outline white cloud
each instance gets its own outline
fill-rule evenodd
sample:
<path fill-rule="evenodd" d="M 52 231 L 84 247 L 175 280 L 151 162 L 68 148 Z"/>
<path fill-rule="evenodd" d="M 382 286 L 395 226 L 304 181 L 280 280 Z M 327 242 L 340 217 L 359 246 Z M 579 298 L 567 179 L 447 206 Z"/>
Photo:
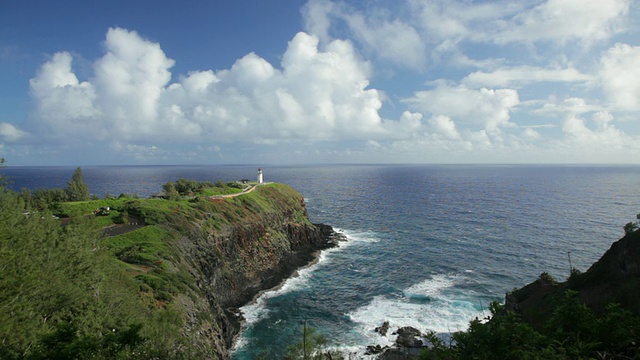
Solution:
<path fill-rule="evenodd" d="M 424 43 L 415 28 L 399 20 L 374 19 L 368 19 L 360 14 L 355 14 L 351 15 L 345 15 L 345 19 L 348 25 L 351 29 L 357 41 L 363 44 L 366 49 L 370 49 L 383 59 L 407 68 L 419 71 L 423 70 L 425 64 L 425 60 L 426 49 Z"/>
<path fill-rule="evenodd" d="M 96 95 L 94 86 L 88 82 L 80 82 L 71 69 L 72 57 L 68 52 L 60 52 L 53 55 L 52 59 L 43 65 L 35 78 L 30 80 L 31 94 L 36 103 L 36 116 L 40 121 L 38 125 L 40 130 L 45 136 L 51 132 L 55 134 L 74 132 L 91 131 L 93 126 L 88 120 L 98 116 L 99 112 L 94 103 Z"/>
<path fill-rule="evenodd" d="M 98 94 L 97 102 L 104 112 L 108 112 L 107 116 L 110 123 L 107 130 L 111 131 L 115 130 L 120 136 L 129 137 L 135 137 L 135 133 L 153 133 L 158 123 L 158 103 L 166 85 L 171 80 L 171 74 L 169 70 L 173 65 L 174 61 L 166 57 L 159 45 L 143 39 L 135 32 L 113 27 L 107 32 L 105 46 L 107 53 L 95 63 L 95 76 L 93 80 Z"/>
<path fill-rule="evenodd" d="M 282 58 L 282 70 L 277 69 L 265 60 L 252 53 L 236 61 L 230 69 L 215 72 L 211 70 L 192 72 L 171 84 L 173 61 L 166 56 L 158 44 L 143 39 L 136 32 L 110 28 L 105 45 L 106 54 L 94 63 L 95 74 L 87 81 L 80 82 L 71 69 L 71 54 L 60 53 L 44 64 L 36 77 L 31 80 L 32 93 L 37 106 L 36 115 L 37 125 L 46 124 L 59 137 L 77 134 L 92 138 L 134 142 L 155 139 L 165 141 L 222 141 L 245 140 L 261 143 L 271 143 L 290 140 L 367 139 L 371 137 L 387 136 L 389 131 L 378 113 L 382 104 L 378 90 L 369 89 L 369 64 L 359 59 L 350 42 L 335 40 L 326 45 L 324 52 L 318 49 L 318 38 L 304 33 L 297 34 L 291 41 Z"/>
<path fill-rule="evenodd" d="M 640 47 L 623 44 L 608 45 L 604 42 L 622 30 L 631 1 L 532 0 L 524 2 L 501 1 L 481 2 L 462 0 L 409 0 L 400 4 L 385 2 L 364 5 L 339 1 L 310 0 L 303 10 L 306 31 L 293 36 L 277 65 L 252 52 L 236 60 L 231 67 L 220 70 L 205 69 L 172 75 L 174 61 L 155 43 L 134 32 L 119 28 L 109 29 L 104 44 L 104 55 L 94 61 L 92 71 L 84 80 L 74 71 L 72 54 L 59 52 L 43 65 L 30 83 L 35 108 L 28 134 L 70 142 L 107 142 L 113 151 L 143 161 L 183 156 L 189 159 L 221 158 L 254 161 L 254 155 L 277 163 L 283 159 L 354 162 L 360 161 L 495 162 L 577 162 L 624 159 L 621 154 L 638 150 L 638 137 L 626 134 L 616 127 L 640 109 Z M 31 136 L 11 124 L 0 124 L 0 139 L 14 142 Z M 383 113 L 400 113 L 389 120 L 381 118 L 382 103 L 391 105 Z M 434 87 L 420 92 L 410 87 L 426 81 Z M 629 121 L 620 127 L 631 134 L 635 125 Z M 593 54 L 601 45 L 611 47 L 602 54 Z M 191 152 L 194 148 L 207 155 L 199 158 Z M 370 85 L 370 81 L 388 91 L 388 95 Z M 604 41 L 596 47 L 588 46 L 591 41 Z"/>
<path fill-rule="evenodd" d="M 534 0 L 526 2 L 501 1 L 477 2 L 462 0 L 410 0 L 405 3 L 389 5 L 376 4 L 367 6 L 362 10 L 357 10 L 343 1 L 311 0 L 303 10 L 306 30 L 325 41 L 330 41 L 332 33 L 347 32 L 365 51 L 398 66 L 414 70 L 424 70 L 429 58 L 439 59 L 445 62 L 450 61 L 449 56 L 460 65 L 477 66 L 487 62 L 472 59 L 459 51 L 468 44 L 494 44 L 500 46 L 515 44 L 543 45 L 548 42 L 563 45 L 569 42 L 578 42 L 581 46 L 597 41 L 605 40 L 625 30 L 631 0 Z M 560 74 L 571 77 L 579 74 L 571 74 L 571 68 Z"/>
<path fill-rule="evenodd" d="M 605 53 L 601 60 L 600 79 L 605 93 L 609 101 L 616 107 L 622 110 L 635 111 L 640 110 L 640 46 L 632 46 L 625 44 L 616 44 Z"/>
<path fill-rule="evenodd" d="M 465 39 L 479 37 L 478 32 L 488 25 L 492 25 L 494 31 L 493 23 L 499 19 L 507 18 L 523 10 L 523 5 L 516 2 L 506 2 L 502 1 L 483 3 L 476 3 L 468 1 L 462 1 L 438 0 L 434 1 L 410 0 L 408 6 L 412 15 L 411 20 L 429 42 L 437 44 L 451 40 L 455 42 Z"/>
<path fill-rule="evenodd" d="M 623 26 L 623 21 L 629 10 L 631 0 L 548 0 L 527 11 L 518 14 L 504 23 L 498 23 L 504 26 L 497 34 L 484 33 L 485 40 L 491 39 L 497 43 L 502 44 L 513 42 L 527 41 L 531 42 L 544 41 L 566 42 L 572 40 L 579 40 L 585 42 L 589 42 L 606 39 L 621 30 Z"/>
<path fill-rule="evenodd" d="M 332 41 L 331 30 L 339 23 L 344 23 L 349 30 L 352 39 L 359 43 L 366 53 L 374 54 L 379 58 L 402 67 L 418 71 L 424 70 L 426 48 L 424 42 L 415 27 L 401 19 L 388 17 L 386 11 L 375 11 L 371 13 L 364 13 L 356 11 L 344 3 L 337 3 L 324 0 L 310 0 L 303 9 L 306 30 L 326 43 Z"/>
<path fill-rule="evenodd" d="M 457 129 L 455 124 L 452 119 L 446 116 L 442 115 L 436 115 L 429 120 L 429 124 L 431 125 L 432 129 L 435 134 L 439 134 L 449 139 L 460 139 L 460 134 Z"/>
<path fill-rule="evenodd" d="M 311 0 L 302 8 L 302 12 L 305 22 L 305 27 L 309 33 L 318 37 L 323 43 L 328 43 L 332 40 L 329 34 L 329 32 L 331 25 L 331 15 L 335 10 L 335 4 L 328 0 Z"/>
<path fill-rule="evenodd" d="M 601 111 L 603 107 L 596 105 L 588 104 L 584 98 L 572 97 L 563 100 L 559 102 L 555 101 L 549 101 L 545 103 L 542 108 L 532 111 L 532 114 L 555 117 L 555 116 L 567 114 L 567 113 L 579 115 L 584 113 L 596 111 Z"/>
<path fill-rule="evenodd" d="M 415 92 L 413 98 L 402 100 L 415 110 L 434 115 L 443 115 L 454 119 L 459 123 L 470 125 L 479 125 L 484 129 L 490 132 L 496 132 L 498 128 L 511 126 L 509 113 L 512 108 L 519 104 L 519 99 L 517 91 L 512 89 L 492 89 L 482 88 L 477 90 L 468 88 L 462 85 L 456 87 L 440 83 L 432 90 Z"/>
<path fill-rule="evenodd" d="M 25 136 L 27 133 L 17 128 L 13 125 L 9 123 L 4 123 L 0 123 L 0 139 L 11 142 L 16 141 Z"/>
<path fill-rule="evenodd" d="M 611 113 L 600 110 L 599 106 L 590 105 L 583 98 L 568 98 L 557 104 L 549 104 L 542 110 L 543 114 L 561 117 L 561 129 L 564 135 L 561 140 L 549 142 L 545 146 L 559 148 L 568 153 L 572 153 L 574 159 L 582 159 L 578 162 L 584 162 L 589 159 L 610 159 L 607 161 L 631 161 L 627 157 L 626 153 L 635 151 L 638 147 L 636 138 L 627 135 L 613 125 L 614 117 Z M 585 115 L 592 113 L 592 121 L 587 120 Z"/>
<path fill-rule="evenodd" d="M 523 86 L 531 83 L 550 82 L 586 82 L 593 79 L 590 75 L 584 74 L 574 68 L 556 69 L 548 69 L 537 67 L 524 65 L 515 67 L 503 67 L 491 72 L 477 71 L 466 76 L 462 81 L 463 84 L 472 87 L 494 87 Z"/>

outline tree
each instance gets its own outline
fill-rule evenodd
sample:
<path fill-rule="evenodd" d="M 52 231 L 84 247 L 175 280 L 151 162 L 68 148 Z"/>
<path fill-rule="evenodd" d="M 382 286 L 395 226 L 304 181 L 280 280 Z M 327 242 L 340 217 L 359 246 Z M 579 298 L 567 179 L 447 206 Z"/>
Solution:
<path fill-rule="evenodd" d="M 70 201 L 85 201 L 90 199 L 90 195 L 88 185 L 84 182 L 81 167 L 77 167 L 71 179 L 68 184 L 67 191 Z"/>
<path fill-rule="evenodd" d="M 5 176 L 4 178 L 0 172 L 0 187 L 2 187 L 6 186 L 7 182 Z M 0 158 L 0 170 L 5 167 L 4 162 L 5 164 L 5 160 L 4 158 Z"/>
<path fill-rule="evenodd" d="M 638 230 L 639 226 L 638 222 L 630 222 L 624 225 L 624 229 L 625 235 L 631 234 L 637 230 Z"/>
<path fill-rule="evenodd" d="M 173 182 L 169 182 L 162 185 L 163 189 L 164 190 L 166 194 L 166 198 L 170 200 L 180 200 L 180 195 L 178 191 L 177 191 Z"/>
<path fill-rule="evenodd" d="M 333 359 L 340 360 L 344 358 L 339 352 L 325 350 L 325 346 L 328 342 L 326 337 L 317 333 L 315 328 L 311 327 L 308 327 L 305 320 L 303 324 L 302 341 L 288 347 L 284 359 L 289 360 L 312 360 Z"/>

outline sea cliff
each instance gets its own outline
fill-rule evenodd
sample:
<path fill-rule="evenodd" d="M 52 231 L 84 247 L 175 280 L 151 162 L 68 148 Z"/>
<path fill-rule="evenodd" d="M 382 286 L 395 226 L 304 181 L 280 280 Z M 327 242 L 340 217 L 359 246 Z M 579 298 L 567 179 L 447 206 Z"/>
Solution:
<path fill-rule="evenodd" d="M 185 303 L 183 307 L 186 315 L 185 331 L 190 332 L 195 343 L 202 342 L 202 348 L 208 348 L 207 344 L 213 344 L 213 357 L 226 359 L 240 328 L 242 318 L 238 311 L 239 307 L 249 302 L 261 291 L 275 287 L 299 268 L 313 261 L 318 251 L 336 245 L 333 229 L 327 225 L 309 223 L 303 198 L 287 185 L 260 186 L 256 191 L 256 198 L 275 204 L 264 208 L 253 206 L 250 200 L 240 199 L 234 208 L 224 209 L 236 212 L 235 220 L 219 227 L 212 226 L 206 221 L 193 221 L 186 232 L 178 238 L 175 244 L 180 256 L 179 263 L 186 268 L 196 281 L 200 297 L 201 305 Z M 203 323 L 199 318 L 200 311 L 209 311 L 213 316 L 211 324 Z M 211 330 L 204 333 L 200 331 L 203 327 Z M 207 216 L 217 216 L 210 212 Z"/>
<path fill-rule="evenodd" d="M 181 305 L 185 321 L 183 330 L 186 336 L 190 337 L 193 345 L 203 350 L 201 354 L 206 355 L 208 348 L 212 352 L 208 357 L 224 359 L 229 358 L 234 339 L 239 333 L 242 318 L 237 308 L 251 301 L 259 292 L 276 286 L 300 267 L 306 265 L 314 259 L 318 251 L 336 245 L 332 228 L 327 225 L 313 224 L 309 221 L 303 198 L 289 186 L 281 184 L 259 186 L 253 193 L 212 203 L 202 206 L 202 219 L 190 219 L 174 242 L 176 252 L 175 265 L 184 267 L 195 280 L 198 291 L 195 299 L 182 299 Z M 212 314 L 211 320 L 201 316 L 202 311 Z"/>

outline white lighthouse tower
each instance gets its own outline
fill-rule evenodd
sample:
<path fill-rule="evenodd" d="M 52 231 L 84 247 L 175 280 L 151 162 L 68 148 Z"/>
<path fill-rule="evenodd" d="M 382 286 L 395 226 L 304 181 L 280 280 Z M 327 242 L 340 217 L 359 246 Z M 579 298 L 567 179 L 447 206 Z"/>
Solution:
<path fill-rule="evenodd" d="M 263 182 L 263 176 L 262 169 L 260 168 L 258 169 L 257 180 L 258 184 L 262 184 Z"/>

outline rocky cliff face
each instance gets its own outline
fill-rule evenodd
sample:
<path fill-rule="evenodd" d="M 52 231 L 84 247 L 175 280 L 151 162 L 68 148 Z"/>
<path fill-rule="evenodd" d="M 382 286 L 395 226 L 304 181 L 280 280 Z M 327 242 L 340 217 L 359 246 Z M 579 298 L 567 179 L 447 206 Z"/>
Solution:
<path fill-rule="evenodd" d="M 298 268 L 311 262 L 319 250 L 336 245 L 332 238 L 333 230 L 330 226 L 313 224 L 309 222 L 302 197 L 288 186 L 278 185 L 274 187 L 264 186 L 255 191 L 255 201 L 237 198 L 236 204 L 226 204 L 215 213 L 208 214 L 210 218 L 225 212 L 233 220 L 220 226 L 220 217 L 215 221 L 193 221 L 176 243 L 180 259 L 176 259 L 176 265 L 186 267 L 196 280 L 198 297 L 181 299 L 181 306 L 184 310 L 185 327 L 184 334 L 200 353 L 210 353 L 212 358 L 227 359 L 233 342 L 240 329 L 241 321 L 237 308 L 250 301 L 261 291 L 274 287 L 289 276 Z"/>
<path fill-rule="evenodd" d="M 605 254 L 584 273 L 575 273 L 566 282 L 556 283 L 547 278 L 543 277 L 528 285 L 507 295 L 506 300 L 506 308 L 520 314 L 524 320 L 535 326 L 540 326 L 545 319 L 549 316 L 557 299 L 568 290 L 577 291 L 581 300 L 596 312 L 602 311 L 608 303 L 617 303 L 636 314 L 640 314 L 640 303 L 638 299 L 640 295 L 640 231 L 636 231 L 615 242 Z"/>

